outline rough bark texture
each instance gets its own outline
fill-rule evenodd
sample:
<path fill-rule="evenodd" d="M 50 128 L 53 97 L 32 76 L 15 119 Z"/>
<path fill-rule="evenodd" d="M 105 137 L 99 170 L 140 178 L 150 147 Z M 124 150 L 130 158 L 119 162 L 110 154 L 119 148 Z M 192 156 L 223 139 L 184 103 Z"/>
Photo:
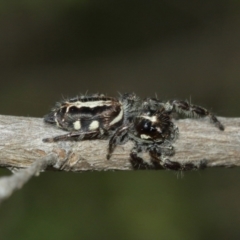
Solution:
<path fill-rule="evenodd" d="M 74 171 L 113 170 L 132 170 L 131 165 L 129 162 L 129 153 L 133 145 L 130 141 L 126 144 L 117 147 L 110 160 L 106 160 L 107 145 L 109 141 L 101 140 L 96 140 L 76 142 L 70 141 L 62 141 L 54 143 L 43 143 L 42 139 L 48 137 L 64 134 L 65 132 L 52 126 L 45 124 L 41 118 L 33 118 L 9 116 L 0 116 L 0 167 L 6 167 L 12 169 L 17 169 L 26 168 L 40 159 L 52 155 L 57 156 L 57 159 L 51 168 L 58 170 Z M 179 128 L 180 134 L 179 138 L 174 145 L 176 149 L 176 153 L 171 159 L 182 163 L 191 162 L 198 162 L 205 159 L 207 163 L 207 167 L 216 167 L 220 166 L 227 167 L 240 166 L 240 118 L 218 118 L 225 126 L 225 131 L 220 131 L 206 120 L 194 120 L 190 119 L 175 121 Z"/>

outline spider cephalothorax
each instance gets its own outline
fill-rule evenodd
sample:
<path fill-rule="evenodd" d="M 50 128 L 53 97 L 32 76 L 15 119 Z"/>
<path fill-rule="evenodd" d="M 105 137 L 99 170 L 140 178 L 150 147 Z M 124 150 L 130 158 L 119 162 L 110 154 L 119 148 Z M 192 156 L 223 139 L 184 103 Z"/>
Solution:
<path fill-rule="evenodd" d="M 143 111 L 140 115 L 135 118 L 134 125 L 136 131 L 139 138 L 151 140 L 159 142 L 163 142 L 164 140 L 169 138 L 171 134 L 173 126 L 173 124 L 170 117 L 168 113 L 163 110 L 165 109 L 155 110 L 148 109 Z"/>
<path fill-rule="evenodd" d="M 130 154 L 130 162 L 135 169 L 161 169 L 186 170 L 204 167 L 200 164 L 196 165 L 190 164 L 181 165 L 180 163 L 171 161 L 170 158 L 175 152 L 172 143 L 178 138 L 178 127 L 172 122 L 172 118 L 177 114 L 184 115 L 187 117 L 208 117 L 220 130 L 224 130 L 224 127 L 212 113 L 202 107 L 190 104 L 186 101 L 181 101 L 175 100 L 164 102 L 154 98 L 148 98 L 144 100 L 140 100 L 134 93 L 130 94 L 126 93 L 117 98 L 105 96 L 101 94 L 85 95 L 80 96 L 57 103 L 50 113 L 44 117 L 45 122 L 56 125 L 69 133 L 51 138 L 46 138 L 42 140 L 45 142 L 52 142 L 62 140 L 76 140 L 109 139 L 109 144 L 107 158 L 110 158 L 116 146 L 125 143 L 129 140 L 133 141 L 135 144 Z M 143 152 L 148 152 L 150 157 L 148 160 L 142 158 Z"/>

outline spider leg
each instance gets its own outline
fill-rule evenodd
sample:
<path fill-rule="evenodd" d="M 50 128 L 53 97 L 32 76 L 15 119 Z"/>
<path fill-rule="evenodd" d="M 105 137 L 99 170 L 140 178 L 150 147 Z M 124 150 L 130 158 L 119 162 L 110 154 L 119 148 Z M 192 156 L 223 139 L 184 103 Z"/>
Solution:
<path fill-rule="evenodd" d="M 206 109 L 200 106 L 189 104 L 187 101 L 173 100 L 171 104 L 172 104 L 174 110 L 178 113 L 186 115 L 186 116 L 194 118 L 195 117 L 209 117 L 211 121 L 218 129 L 223 131 L 224 130 L 224 126 L 222 124 L 217 118 L 217 117 Z"/>
<path fill-rule="evenodd" d="M 175 161 L 171 161 L 168 156 L 163 154 L 159 154 L 159 152 L 154 149 L 152 150 L 150 150 L 149 153 L 150 154 L 152 163 L 155 168 L 153 169 L 164 169 L 178 171 L 187 171 L 191 170 L 202 169 L 206 167 L 206 165 L 205 161 L 200 161 L 200 162 L 196 164 L 190 163 L 181 164 L 181 163 Z"/>
<path fill-rule="evenodd" d="M 155 168 L 150 164 L 144 161 L 142 157 L 140 155 L 142 151 L 141 147 L 137 146 L 134 146 L 134 147 L 131 152 L 130 155 L 130 162 L 133 168 L 133 169 L 137 170 L 142 169 L 157 169 Z"/>
<path fill-rule="evenodd" d="M 61 135 L 56 136 L 51 138 L 45 138 L 41 141 L 46 142 L 55 142 L 60 141 L 75 140 L 79 140 L 96 139 L 101 134 L 100 130 L 93 130 L 95 131 L 84 132 L 80 131 L 76 131 Z"/>
<path fill-rule="evenodd" d="M 121 145 L 127 142 L 129 138 L 128 135 L 129 126 L 126 126 L 126 125 L 117 129 L 116 131 L 110 139 L 109 142 L 107 158 L 108 160 L 110 159 L 112 154 L 114 150 L 117 145 Z"/>
<path fill-rule="evenodd" d="M 156 145 L 152 146 L 149 149 L 147 146 L 135 145 L 131 152 L 130 157 L 130 161 L 134 169 L 152 169 L 154 170 L 163 169 L 166 167 L 162 164 L 163 162 L 162 156 L 170 156 L 174 155 L 175 152 L 173 147 L 169 144 L 165 144 L 160 146 Z M 150 157 L 150 161 L 146 161 L 141 157 L 143 150 L 145 153 L 145 151 L 149 152 Z"/>
<path fill-rule="evenodd" d="M 140 156 L 142 152 L 142 147 L 140 146 L 135 146 L 132 150 L 131 154 L 130 155 L 130 161 L 132 165 L 133 168 L 137 170 L 140 169 L 148 169 L 157 170 L 164 169 L 178 171 L 185 171 L 198 169 L 202 169 L 206 167 L 206 163 L 205 161 L 201 161 L 196 164 L 190 163 L 181 164 L 181 163 L 174 161 L 170 161 L 169 157 L 175 154 L 174 150 L 172 146 L 154 146 L 149 149 L 150 161 L 150 163 L 147 162 Z"/>

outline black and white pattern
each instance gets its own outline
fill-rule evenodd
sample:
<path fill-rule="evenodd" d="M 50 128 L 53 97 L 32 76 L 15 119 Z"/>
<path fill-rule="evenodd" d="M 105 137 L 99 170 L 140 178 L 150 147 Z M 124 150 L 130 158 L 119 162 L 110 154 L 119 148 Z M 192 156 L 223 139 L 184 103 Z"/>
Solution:
<path fill-rule="evenodd" d="M 209 117 L 212 123 L 220 130 L 224 130 L 224 127 L 212 113 L 202 107 L 190 104 L 186 101 L 175 100 L 164 102 L 154 98 L 149 98 L 142 100 L 133 93 L 130 94 L 126 93 L 117 98 L 105 96 L 101 94 L 85 95 L 80 96 L 57 103 L 50 113 L 44 117 L 44 122 L 53 124 L 69 133 L 51 138 L 42 139 L 45 142 L 53 142 L 61 140 L 74 140 L 109 139 L 107 158 L 109 160 L 116 146 L 126 143 L 129 139 L 135 143 L 130 155 L 130 161 L 134 169 L 158 169 L 187 170 L 200 168 L 204 168 L 204 163 L 196 165 L 190 164 L 191 163 L 182 165 L 177 162 L 170 161 L 170 157 L 175 154 L 172 144 L 177 139 L 179 131 L 176 125 L 172 122 L 172 118 L 178 115 L 192 118 L 205 117 Z M 142 152 L 148 152 L 150 157 L 149 161 L 142 159 Z"/>

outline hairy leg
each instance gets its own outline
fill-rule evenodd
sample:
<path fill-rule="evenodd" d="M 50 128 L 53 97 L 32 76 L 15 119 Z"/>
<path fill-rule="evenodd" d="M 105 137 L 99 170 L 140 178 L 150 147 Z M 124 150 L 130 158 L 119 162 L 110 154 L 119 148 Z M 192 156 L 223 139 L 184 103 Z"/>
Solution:
<path fill-rule="evenodd" d="M 206 109 L 200 106 L 190 104 L 186 101 L 175 100 L 171 102 L 172 105 L 174 110 L 178 113 L 184 114 L 185 116 L 194 118 L 195 117 L 209 117 L 211 121 L 218 129 L 223 131 L 224 130 L 224 126 L 222 124 L 217 118 L 217 117 Z"/>
<path fill-rule="evenodd" d="M 110 159 L 113 152 L 116 146 L 119 145 L 123 144 L 127 142 L 129 138 L 128 136 L 128 132 L 129 126 L 124 126 L 117 129 L 117 130 L 110 139 L 109 142 L 108 150 L 107 159 Z"/>

